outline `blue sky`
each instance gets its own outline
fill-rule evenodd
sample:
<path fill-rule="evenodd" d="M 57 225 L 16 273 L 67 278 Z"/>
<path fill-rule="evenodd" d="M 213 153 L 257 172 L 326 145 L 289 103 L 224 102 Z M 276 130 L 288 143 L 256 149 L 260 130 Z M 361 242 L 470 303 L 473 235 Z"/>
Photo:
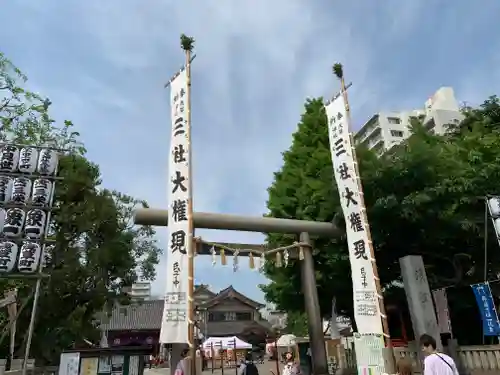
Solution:
<path fill-rule="evenodd" d="M 153 207 L 167 207 L 166 173 L 170 131 L 168 93 L 162 86 L 184 62 L 178 38 L 182 32 L 195 37 L 197 57 L 193 65 L 194 204 L 197 211 L 260 215 L 265 212 L 266 190 L 282 162 L 281 152 L 288 148 L 306 97 L 332 95 L 339 87 L 330 73 L 333 62 L 342 62 L 348 79 L 354 83 L 349 95 L 356 128 L 377 111 L 419 108 L 440 85 L 454 86 L 458 100 L 475 104 L 500 90 L 500 26 L 498 19 L 500 4 L 497 0 L 470 1 L 418 0 L 358 0 L 353 2 L 317 0 L 238 0 L 106 0 L 13 0 L 3 2 L 0 14 L 0 49 L 28 75 L 31 89 L 49 97 L 53 103 L 53 115 L 57 120 L 70 119 L 76 124 L 89 151 L 88 156 L 100 165 L 105 186 L 148 200 Z M 230 266 L 212 268 L 209 258 L 197 257 L 196 279 L 218 290 L 229 284 L 261 302 L 264 298 L 256 285 L 265 281 L 263 277 L 245 267 L 234 275 Z M 259 243 L 264 237 L 258 234 L 212 231 L 198 232 L 202 237 L 212 241 Z M 153 292 L 163 294 L 165 259 L 161 261 Z M 158 229 L 160 244 L 166 245 L 166 229 Z"/>

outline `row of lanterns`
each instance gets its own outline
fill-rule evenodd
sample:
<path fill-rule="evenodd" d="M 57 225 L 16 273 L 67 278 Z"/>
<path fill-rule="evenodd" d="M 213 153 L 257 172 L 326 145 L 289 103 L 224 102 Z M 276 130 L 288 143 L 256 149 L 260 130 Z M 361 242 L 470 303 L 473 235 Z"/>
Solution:
<path fill-rule="evenodd" d="M 42 245 L 36 242 L 24 241 L 20 246 L 16 243 L 11 241 L 0 241 L 0 273 L 12 273 L 16 267 L 19 273 L 33 273 L 37 271 L 41 256 L 42 256 Z"/>
<path fill-rule="evenodd" d="M 46 207 L 50 203 L 49 200 L 53 185 L 51 181 L 45 178 L 38 178 L 33 181 L 26 177 L 22 176 L 18 177 L 0 176 L 0 204 L 17 204 L 21 205 L 29 203 L 34 206 Z"/>
<path fill-rule="evenodd" d="M 47 213 L 41 209 L 36 208 L 28 211 L 27 212 L 20 208 L 11 208 L 6 210 L 0 208 L 0 233 L 5 237 L 13 239 L 24 236 L 31 239 L 41 239 L 44 234 L 47 220 Z"/>
<path fill-rule="evenodd" d="M 6 144 L 0 147 L 0 171 L 13 173 L 18 172 L 31 174 L 36 172 L 36 173 L 49 176 L 54 174 L 56 170 L 58 162 L 58 155 L 56 151 L 46 148 L 40 149 L 28 146 L 23 147 L 19 147 L 15 145 Z"/>

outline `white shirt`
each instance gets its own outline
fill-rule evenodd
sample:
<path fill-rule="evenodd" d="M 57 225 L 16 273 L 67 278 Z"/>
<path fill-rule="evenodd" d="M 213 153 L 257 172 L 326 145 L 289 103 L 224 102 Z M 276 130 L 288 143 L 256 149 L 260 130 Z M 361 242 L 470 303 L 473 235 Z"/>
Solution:
<path fill-rule="evenodd" d="M 453 359 L 447 355 L 442 353 L 434 353 L 427 356 L 424 361 L 424 375 L 459 375 L 459 374 Z"/>

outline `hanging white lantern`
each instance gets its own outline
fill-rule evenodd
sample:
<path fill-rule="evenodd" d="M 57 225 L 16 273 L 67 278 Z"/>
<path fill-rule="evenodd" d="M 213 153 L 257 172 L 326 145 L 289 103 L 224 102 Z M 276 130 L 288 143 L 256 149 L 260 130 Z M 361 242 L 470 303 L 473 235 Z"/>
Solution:
<path fill-rule="evenodd" d="M 44 250 L 42 247 L 43 252 L 42 265 L 42 269 L 53 265 L 53 254 L 55 250 L 55 245 L 51 245 L 49 246 L 45 246 Z"/>
<path fill-rule="evenodd" d="M 500 218 L 496 218 L 493 220 L 495 228 L 495 229 L 498 237 L 500 234 Z"/>
<path fill-rule="evenodd" d="M 56 169 L 58 162 L 58 155 L 56 151 L 49 149 L 43 149 L 40 151 L 39 158 L 37 168 L 37 172 L 43 175 L 53 175 Z"/>
<path fill-rule="evenodd" d="M 43 210 L 39 209 L 33 209 L 27 212 L 25 223 L 26 222 L 24 230 L 26 237 L 34 239 L 40 239 L 44 233 L 47 215 Z"/>
<path fill-rule="evenodd" d="M 26 215 L 25 211 L 19 208 L 11 208 L 6 211 L 5 219 L 2 233 L 7 237 L 18 237 L 22 234 L 22 230 L 24 225 Z"/>
<path fill-rule="evenodd" d="M 37 167 L 38 155 L 38 150 L 33 147 L 23 147 L 20 151 L 19 163 L 18 168 L 19 172 L 24 173 L 34 173 Z"/>
<path fill-rule="evenodd" d="M 0 171 L 7 172 L 16 172 L 19 161 L 19 150 L 16 146 L 10 145 L 4 145 L 0 150 Z"/>
<path fill-rule="evenodd" d="M 0 208 L 0 234 L 1 232 L 2 234 L 5 223 L 6 215 L 6 210 L 2 208 Z"/>
<path fill-rule="evenodd" d="M 21 247 L 18 263 L 18 271 L 22 273 L 34 273 L 37 269 L 41 254 L 42 249 L 40 244 L 32 242 L 24 242 Z"/>
<path fill-rule="evenodd" d="M 490 212 L 493 217 L 496 217 L 500 216 L 500 197 L 493 197 L 488 199 L 488 204 Z"/>
<path fill-rule="evenodd" d="M 11 197 L 11 202 L 17 204 L 25 204 L 30 196 L 31 192 L 32 183 L 30 179 L 26 177 L 16 177 L 13 181 L 13 187 Z"/>
<path fill-rule="evenodd" d="M 0 273 L 11 273 L 15 265 L 18 253 L 18 246 L 16 243 L 9 241 L 0 241 Z"/>
<path fill-rule="evenodd" d="M 0 176 L 0 204 L 9 202 L 12 194 L 13 180 L 11 177 L 5 176 Z"/>
<path fill-rule="evenodd" d="M 41 207 L 47 206 L 50 202 L 50 197 L 52 189 L 52 182 L 47 179 L 42 178 L 40 179 L 36 179 L 33 183 L 33 188 L 31 200 L 31 203 L 36 206 L 43 206 Z"/>

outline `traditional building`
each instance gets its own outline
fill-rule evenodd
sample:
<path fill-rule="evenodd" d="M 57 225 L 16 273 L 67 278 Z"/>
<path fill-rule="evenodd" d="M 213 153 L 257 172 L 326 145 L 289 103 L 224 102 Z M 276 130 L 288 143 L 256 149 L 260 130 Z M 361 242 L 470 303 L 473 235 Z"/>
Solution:
<path fill-rule="evenodd" d="M 259 310 L 264 306 L 240 293 L 231 286 L 217 293 L 213 293 L 206 285 L 197 285 L 194 296 L 195 301 L 198 332 L 200 337 L 227 336 L 237 336 L 246 341 L 256 344 L 263 342 L 271 333 L 270 324 L 260 316 Z M 104 331 L 109 345 L 154 345 L 158 343 L 163 310 L 163 300 L 147 300 L 124 306 L 115 306 L 110 317 L 102 322 L 101 327 Z"/>

